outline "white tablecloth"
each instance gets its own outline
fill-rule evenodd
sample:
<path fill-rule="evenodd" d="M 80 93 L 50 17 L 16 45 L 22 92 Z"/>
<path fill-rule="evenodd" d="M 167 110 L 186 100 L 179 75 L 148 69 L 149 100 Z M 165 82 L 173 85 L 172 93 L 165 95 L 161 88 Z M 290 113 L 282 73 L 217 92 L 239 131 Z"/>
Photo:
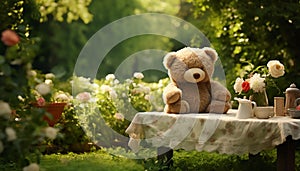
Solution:
<path fill-rule="evenodd" d="M 130 137 L 129 145 L 134 152 L 141 150 L 140 141 L 143 139 L 154 147 L 169 147 L 173 149 L 179 149 L 203 151 L 224 153 L 229 154 L 237 154 L 239 155 L 247 153 L 256 154 L 263 150 L 271 149 L 284 142 L 287 136 L 291 135 L 293 139 L 300 139 L 300 119 L 293 119 L 289 117 L 274 117 L 267 119 L 257 119 L 257 118 L 241 119 L 235 118 L 236 110 L 229 110 L 228 114 L 224 115 L 216 114 L 168 114 L 161 112 L 145 112 L 137 113 L 132 122 L 126 131 Z"/>

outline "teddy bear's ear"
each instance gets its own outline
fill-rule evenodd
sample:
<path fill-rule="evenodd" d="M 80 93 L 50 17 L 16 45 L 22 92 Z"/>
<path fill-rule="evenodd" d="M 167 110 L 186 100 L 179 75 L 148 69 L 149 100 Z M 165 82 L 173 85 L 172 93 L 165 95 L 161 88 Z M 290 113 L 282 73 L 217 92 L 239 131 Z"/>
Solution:
<path fill-rule="evenodd" d="M 213 49 L 209 47 L 204 47 L 203 49 L 206 54 L 210 57 L 213 62 L 216 62 L 218 58 L 218 56 L 217 52 Z"/>
<path fill-rule="evenodd" d="M 175 60 L 176 58 L 176 53 L 175 52 L 171 52 L 167 54 L 166 54 L 165 58 L 164 56 L 163 64 L 166 69 L 169 69 Z"/>

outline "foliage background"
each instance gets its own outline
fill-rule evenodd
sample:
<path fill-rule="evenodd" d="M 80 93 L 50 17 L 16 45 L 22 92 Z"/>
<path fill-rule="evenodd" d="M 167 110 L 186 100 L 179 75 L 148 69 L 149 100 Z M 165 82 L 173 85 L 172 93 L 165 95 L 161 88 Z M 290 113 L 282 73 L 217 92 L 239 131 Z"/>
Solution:
<path fill-rule="evenodd" d="M 300 9 L 299 1 L 295 0 L 282 1 L 278 0 L 274 1 L 269 0 L 265 1 L 254 0 L 250 1 L 232 1 L 224 0 L 220 1 L 210 0 L 202 0 L 152 1 L 131 0 L 127 1 L 117 0 L 105 0 L 101 1 L 92 1 L 89 7 L 89 9 L 93 16 L 92 20 L 87 24 L 81 20 L 70 23 L 66 21 L 56 22 L 55 18 L 50 16 L 47 21 L 41 24 L 34 25 L 36 34 L 43 38 L 41 44 L 43 48 L 34 62 L 34 67 L 46 72 L 51 71 L 66 78 L 72 75 L 74 66 L 78 55 L 81 49 L 88 40 L 93 34 L 104 26 L 118 19 L 126 16 L 148 12 L 154 12 L 165 13 L 177 16 L 197 26 L 208 38 L 219 54 L 227 77 L 227 86 L 233 94 L 233 81 L 245 71 L 257 66 L 266 64 L 269 60 L 274 59 L 280 60 L 286 66 L 286 76 L 277 81 L 282 91 L 279 95 L 284 96 L 283 92 L 293 81 L 300 86 L 299 75 L 299 51 L 297 47 L 297 41 L 300 35 L 299 30 L 299 17 Z M 132 38 L 121 43 L 112 49 L 100 66 L 101 70 L 98 74 L 98 79 L 114 72 L 118 65 L 127 57 L 136 52 L 145 49 L 155 48 L 170 51 L 177 50 L 184 47 L 175 41 L 163 37 L 146 35 Z M 159 78 L 166 77 L 166 73 L 156 72 L 147 75 L 156 75 L 150 80 L 158 80 Z M 279 94 L 272 89 L 268 91 L 271 104 L 272 102 L 272 97 Z M 115 30 L 116 33 L 120 30 Z"/>

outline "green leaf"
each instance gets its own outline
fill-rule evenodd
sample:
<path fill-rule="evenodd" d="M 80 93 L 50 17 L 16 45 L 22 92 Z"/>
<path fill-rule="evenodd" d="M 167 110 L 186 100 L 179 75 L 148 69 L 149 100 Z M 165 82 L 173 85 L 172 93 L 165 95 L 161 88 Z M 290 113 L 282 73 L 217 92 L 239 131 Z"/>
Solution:
<path fill-rule="evenodd" d="M 2 71 L 4 75 L 9 76 L 11 75 L 11 67 L 8 65 L 6 64 L 2 66 Z"/>
<path fill-rule="evenodd" d="M 0 64 L 2 64 L 6 61 L 5 60 L 4 56 L 0 55 Z"/>

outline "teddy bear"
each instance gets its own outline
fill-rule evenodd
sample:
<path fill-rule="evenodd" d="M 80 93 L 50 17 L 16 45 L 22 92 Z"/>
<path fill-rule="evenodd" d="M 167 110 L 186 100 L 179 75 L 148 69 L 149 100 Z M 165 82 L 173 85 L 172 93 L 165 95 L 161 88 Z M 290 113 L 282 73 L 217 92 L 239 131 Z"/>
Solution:
<path fill-rule="evenodd" d="M 218 54 L 214 49 L 209 47 L 199 48 L 194 48 L 186 47 L 175 52 L 170 52 L 164 56 L 163 63 L 164 67 L 168 70 L 168 74 L 171 81 L 165 88 L 163 92 L 163 99 L 165 106 L 164 112 L 169 113 L 176 113 L 174 114 L 183 113 L 226 113 L 231 107 L 230 98 L 231 100 L 231 95 L 227 88 L 218 82 L 211 79 L 214 71 L 214 65 L 218 58 Z"/>

